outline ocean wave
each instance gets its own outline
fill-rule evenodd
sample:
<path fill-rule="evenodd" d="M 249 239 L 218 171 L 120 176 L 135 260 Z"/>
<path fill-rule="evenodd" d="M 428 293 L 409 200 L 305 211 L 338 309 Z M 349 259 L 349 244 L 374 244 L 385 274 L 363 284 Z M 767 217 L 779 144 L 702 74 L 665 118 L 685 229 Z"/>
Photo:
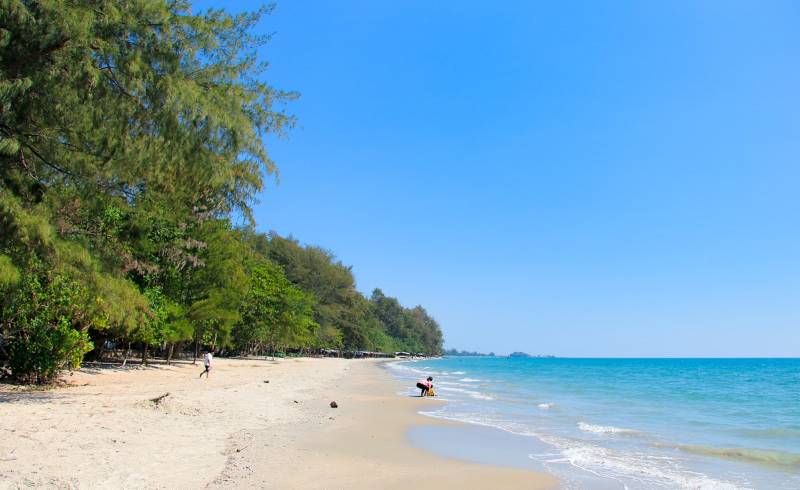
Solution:
<path fill-rule="evenodd" d="M 535 436 L 535 434 L 528 432 L 521 426 L 512 422 L 501 423 L 478 414 L 454 412 L 445 409 L 441 409 L 436 411 L 420 411 L 419 414 L 430 417 L 440 419 L 449 420 L 498 429 L 512 434 L 528 436 Z"/>
<path fill-rule="evenodd" d="M 553 402 L 549 402 L 545 403 L 540 403 L 536 406 L 541 409 L 546 410 L 553 408 L 555 405 L 555 403 Z"/>
<path fill-rule="evenodd" d="M 435 386 L 444 387 L 457 387 L 468 388 L 473 387 L 473 385 L 465 383 L 458 382 L 452 381 L 439 381 L 435 383 Z"/>
<path fill-rule="evenodd" d="M 386 364 L 389 368 L 395 371 L 402 371 L 420 373 L 420 370 L 415 368 L 408 365 L 409 363 L 405 361 L 401 362 L 391 362 Z"/>
<path fill-rule="evenodd" d="M 580 422 L 577 424 L 579 429 L 585 432 L 589 432 L 597 434 L 636 434 L 640 432 L 633 429 L 619 428 L 611 426 L 606 426 L 594 425 L 583 422 Z"/>
<path fill-rule="evenodd" d="M 389 362 L 387 365 L 398 374 L 406 375 L 407 374 L 413 374 L 414 377 L 441 376 L 446 376 L 450 374 L 447 372 L 441 372 L 429 369 L 428 367 L 422 367 L 422 369 L 418 369 L 417 367 L 413 367 L 406 365 L 411 361 L 404 361 L 400 362 Z"/>
<path fill-rule="evenodd" d="M 439 382 L 437 386 L 441 387 L 442 391 L 447 392 L 453 392 L 462 393 L 467 395 L 474 399 L 487 400 L 495 400 L 495 397 L 489 394 L 483 393 L 477 391 L 465 389 L 458 386 L 464 386 L 471 387 L 471 385 L 465 385 L 456 383 L 448 382 Z"/>
<path fill-rule="evenodd" d="M 473 413 L 450 412 L 443 409 L 435 411 L 419 411 L 420 414 L 436 418 L 458 421 L 476 425 L 490 427 L 521 436 L 533 437 L 555 448 L 559 453 L 529 454 L 530 459 L 542 462 L 549 466 L 554 473 L 559 473 L 552 465 L 565 464 L 601 478 L 619 481 L 624 488 L 630 488 L 626 483 L 636 482 L 645 488 L 664 487 L 691 490 L 739 490 L 745 488 L 730 482 L 716 479 L 704 474 L 690 471 L 680 466 L 680 461 L 670 457 L 631 451 L 614 450 L 583 441 L 542 434 L 531 431 L 523 425 L 508 421 L 498 421 Z"/>
<path fill-rule="evenodd" d="M 565 463 L 603 478 L 609 478 L 619 481 L 627 488 L 625 482 L 635 481 L 647 488 L 662 487 L 698 490 L 737 490 L 742 488 L 733 483 L 713 478 L 701 473 L 690 471 L 681 467 L 678 461 L 671 458 L 638 452 L 615 450 L 584 442 L 559 437 L 540 435 L 539 439 L 558 448 L 563 457 L 544 461 L 551 464 Z M 537 459 L 537 455 L 531 454 L 530 459 Z"/>
<path fill-rule="evenodd" d="M 754 462 L 763 464 L 787 467 L 800 467 L 800 454 L 774 450 L 769 450 L 749 448 L 720 448 L 691 445 L 677 445 L 677 449 L 687 452 L 700 455 L 711 456 L 720 458 Z"/>
<path fill-rule="evenodd" d="M 494 396 L 486 394 L 480 393 L 471 393 L 470 396 L 476 399 L 487 400 L 493 400 L 497 399 Z"/>
<path fill-rule="evenodd" d="M 482 380 L 466 377 L 461 379 L 458 381 L 474 383 L 475 382 L 479 382 Z"/>
<path fill-rule="evenodd" d="M 463 371 L 454 371 L 451 373 L 449 374 L 456 375 L 462 375 L 467 374 Z"/>

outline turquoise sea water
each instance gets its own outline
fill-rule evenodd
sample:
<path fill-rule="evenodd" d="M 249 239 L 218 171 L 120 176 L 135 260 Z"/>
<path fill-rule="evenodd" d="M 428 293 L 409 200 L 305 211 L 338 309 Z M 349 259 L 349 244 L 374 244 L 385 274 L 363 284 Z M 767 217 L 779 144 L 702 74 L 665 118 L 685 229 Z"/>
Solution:
<path fill-rule="evenodd" d="M 800 359 L 540 359 L 455 357 L 442 359 L 403 361 L 390 364 L 389 369 L 409 386 L 408 394 L 415 393 L 414 382 L 430 374 L 438 394 L 448 402 L 443 405 L 421 404 L 420 411 L 425 415 L 487 426 L 531 438 L 531 453 L 526 455 L 533 467 L 543 467 L 560 478 L 566 488 L 800 489 Z"/>

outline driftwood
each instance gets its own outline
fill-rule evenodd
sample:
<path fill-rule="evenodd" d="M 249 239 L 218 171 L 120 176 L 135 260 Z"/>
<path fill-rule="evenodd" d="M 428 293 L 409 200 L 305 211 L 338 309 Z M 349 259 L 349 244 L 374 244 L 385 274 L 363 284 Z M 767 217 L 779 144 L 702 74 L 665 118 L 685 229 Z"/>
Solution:
<path fill-rule="evenodd" d="M 155 398 L 150 399 L 151 402 L 157 405 L 165 398 L 171 394 L 168 392 L 164 394 Z"/>

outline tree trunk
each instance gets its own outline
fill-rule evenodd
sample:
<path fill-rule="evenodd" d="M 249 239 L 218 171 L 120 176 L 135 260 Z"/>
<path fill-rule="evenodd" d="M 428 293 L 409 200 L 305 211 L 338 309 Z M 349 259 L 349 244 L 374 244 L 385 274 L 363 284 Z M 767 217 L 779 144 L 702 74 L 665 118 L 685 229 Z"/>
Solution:
<path fill-rule="evenodd" d="M 195 339 L 195 343 L 193 356 L 193 365 L 195 364 L 198 356 L 199 348 L 199 343 L 198 339 Z"/>
<path fill-rule="evenodd" d="M 147 363 L 147 359 L 149 348 L 149 344 L 145 343 L 144 344 L 142 351 L 142 360 L 141 365 L 146 367 Z"/>
<path fill-rule="evenodd" d="M 97 360 L 98 362 L 102 362 L 103 356 L 105 351 L 106 337 L 104 336 L 100 338 L 100 340 L 98 350 Z"/>
<path fill-rule="evenodd" d="M 167 365 L 170 365 L 174 350 L 174 343 L 170 343 L 167 357 Z"/>
<path fill-rule="evenodd" d="M 128 358 L 131 352 L 131 342 L 128 342 L 127 350 L 126 350 L 122 367 L 125 367 L 127 363 Z"/>

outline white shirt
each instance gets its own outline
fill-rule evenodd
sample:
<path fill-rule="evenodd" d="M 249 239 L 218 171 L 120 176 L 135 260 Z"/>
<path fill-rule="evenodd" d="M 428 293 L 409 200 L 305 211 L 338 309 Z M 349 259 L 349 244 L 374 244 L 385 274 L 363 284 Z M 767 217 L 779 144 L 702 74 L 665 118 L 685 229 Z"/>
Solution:
<path fill-rule="evenodd" d="M 209 352 L 204 355 L 204 365 L 207 366 L 211 366 L 213 357 L 211 353 Z"/>

